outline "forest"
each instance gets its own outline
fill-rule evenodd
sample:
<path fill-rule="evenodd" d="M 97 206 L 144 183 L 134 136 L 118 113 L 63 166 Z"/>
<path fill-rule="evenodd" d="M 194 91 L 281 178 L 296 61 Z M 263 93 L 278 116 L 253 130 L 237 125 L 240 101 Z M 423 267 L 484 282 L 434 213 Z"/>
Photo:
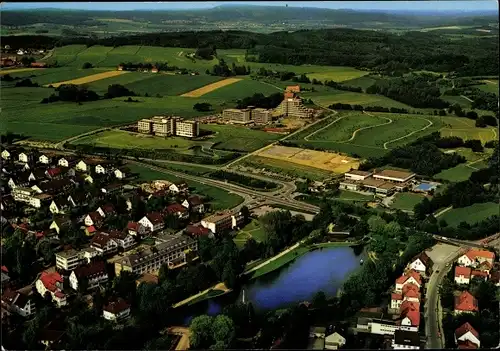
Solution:
<path fill-rule="evenodd" d="M 24 35 L 2 37 L 3 45 L 9 45 L 13 50 L 21 47 L 46 48 L 75 44 L 115 46 L 132 45 L 147 45 L 154 46 L 204 48 L 212 46 L 218 49 L 247 49 L 247 55 L 255 55 L 259 62 L 298 65 L 310 64 L 338 66 L 348 66 L 378 71 L 391 75 L 395 72 L 407 72 L 411 70 L 428 70 L 440 72 L 454 72 L 459 76 L 498 75 L 497 57 L 498 53 L 498 41 L 496 37 L 467 38 L 452 40 L 434 33 L 409 32 L 399 35 L 375 31 L 368 31 L 335 28 L 337 29 L 303 30 L 292 32 L 277 32 L 266 34 L 237 31 L 168 32 L 118 36 L 99 39 L 86 37 L 71 37 L 73 38 Z"/>

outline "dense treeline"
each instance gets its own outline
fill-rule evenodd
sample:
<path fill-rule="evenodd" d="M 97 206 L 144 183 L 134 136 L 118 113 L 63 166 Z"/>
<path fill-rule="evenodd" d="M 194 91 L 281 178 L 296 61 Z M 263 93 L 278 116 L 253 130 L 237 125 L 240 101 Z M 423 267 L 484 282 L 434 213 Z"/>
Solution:
<path fill-rule="evenodd" d="M 4 45 L 10 45 L 13 49 L 23 47 L 43 47 L 47 48 L 72 44 L 100 45 L 109 46 L 140 45 L 201 48 L 212 45 L 220 49 L 247 49 L 247 55 L 256 56 L 259 62 L 299 65 L 306 64 L 348 66 L 371 69 L 391 75 L 407 72 L 411 69 L 422 69 L 441 72 L 455 72 L 459 75 L 498 75 L 498 66 L 496 59 L 498 52 L 498 38 L 467 38 L 451 40 L 436 33 L 409 32 L 402 35 L 398 35 L 376 31 L 363 31 L 348 29 L 325 29 L 323 30 L 301 30 L 293 32 L 278 32 L 267 34 L 233 31 L 179 32 L 150 33 L 137 35 L 113 37 L 99 39 L 83 38 L 59 38 L 40 36 L 6 36 L 2 38 Z"/>
<path fill-rule="evenodd" d="M 246 108 L 249 106 L 254 106 L 258 108 L 262 108 L 269 109 L 277 107 L 283 100 L 283 93 L 275 93 L 265 97 L 262 93 L 257 93 L 249 97 L 245 97 L 243 100 L 238 100 L 236 108 Z"/>
<path fill-rule="evenodd" d="M 275 183 L 262 180 L 247 176 L 235 173 L 222 170 L 219 170 L 214 172 L 210 173 L 209 177 L 213 177 L 216 179 L 227 181 L 243 185 L 249 187 L 259 189 L 271 190 L 277 188 L 277 184 Z"/>
<path fill-rule="evenodd" d="M 440 132 L 436 132 L 418 139 L 412 143 L 392 149 L 391 151 L 382 157 L 375 159 L 371 158 L 360 165 L 360 170 L 366 170 L 385 165 L 390 165 L 402 168 L 409 169 L 418 174 L 428 176 L 432 176 L 445 169 L 451 168 L 467 160 L 462 156 L 455 154 L 446 154 L 441 151 L 436 144 L 440 139 Z"/>
<path fill-rule="evenodd" d="M 282 81 L 284 81 L 289 80 L 296 76 L 296 73 L 289 71 L 282 71 L 268 70 L 263 67 L 261 67 L 253 74 L 257 77 L 266 77 L 278 79 Z"/>
<path fill-rule="evenodd" d="M 432 79 L 433 75 L 413 75 L 409 77 L 380 80 L 366 89 L 367 94 L 380 94 L 388 97 L 394 100 L 399 101 L 415 108 L 433 108 L 442 109 L 448 107 L 449 103 L 440 98 L 441 93 L 439 88 Z"/>
<path fill-rule="evenodd" d="M 370 112 L 381 112 L 390 113 L 407 114 L 412 113 L 406 109 L 402 108 L 398 108 L 392 107 L 390 108 L 378 106 L 367 106 L 365 107 L 361 105 L 353 105 L 341 103 L 335 103 L 328 106 L 330 109 L 341 110 L 365 111 Z"/>
<path fill-rule="evenodd" d="M 251 73 L 250 67 L 238 66 L 233 62 L 231 68 L 230 68 L 223 59 L 220 59 L 218 64 L 214 65 L 211 71 L 207 70 L 206 69 L 206 73 L 211 75 L 218 76 L 226 77 L 240 75 L 247 75 Z"/>

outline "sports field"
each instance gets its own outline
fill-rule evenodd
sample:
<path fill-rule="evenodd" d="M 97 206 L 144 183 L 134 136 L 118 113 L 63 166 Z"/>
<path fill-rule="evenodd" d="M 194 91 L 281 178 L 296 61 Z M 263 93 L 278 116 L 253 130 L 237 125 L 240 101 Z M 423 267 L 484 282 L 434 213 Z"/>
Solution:
<path fill-rule="evenodd" d="M 226 86 L 231 85 L 241 80 L 238 78 L 228 78 L 223 80 L 209 84 L 197 89 L 188 92 L 181 95 L 181 96 L 186 97 L 200 97 L 213 91 Z"/>
<path fill-rule="evenodd" d="M 302 165 L 321 169 L 333 172 L 334 173 L 343 173 L 353 168 L 357 169 L 359 165 L 359 160 L 346 156 L 335 153 L 316 151 L 298 148 L 275 145 L 258 153 L 257 156 L 281 160 Z"/>
<path fill-rule="evenodd" d="M 130 73 L 126 71 L 106 71 L 108 72 L 104 72 L 86 76 L 80 78 L 53 83 L 49 83 L 55 88 L 56 88 L 62 85 L 67 84 L 80 85 L 84 84 L 89 83 L 103 79 L 110 78 L 128 73 Z"/>
<path fill-rule="evenodd" d="M 463 221 L 468 223 L 473 224 L 483 220 L 491 216 L 499 214 L 499 203 L 488 202 L 486 203 L 477 203 L 467 207 L 453 209 L 443 214 L 439 219 L 443 219 L 451 226 L 456 226 Z"/>
<path fill-rule="evenodd" d="M 403 193 L 397 193 L 394 197 L 394 199 L 390 206 L 391 208 L 409 211 L 413 211 L 414 206 L 419 203 L 424 199 L 424 195 L 414 193 L 410 193 L 407 192 Z"/>

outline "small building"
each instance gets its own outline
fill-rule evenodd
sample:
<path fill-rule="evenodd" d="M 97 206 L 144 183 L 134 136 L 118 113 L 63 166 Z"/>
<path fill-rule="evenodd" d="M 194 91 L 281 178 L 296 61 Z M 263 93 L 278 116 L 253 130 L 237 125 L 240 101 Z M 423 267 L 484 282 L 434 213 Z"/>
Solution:
<path fill-rule="evenodd" d="M 168 215 L 172 215 L 175 216 L 180 219 L 185 219 L 189 218 L 189 213 L 187 209 L 180 204 L 176 203 L 175 203 L 166 207 L 165 211 Z"/>
<path fill-rule="evenodd" d="M 397 325 L 408 327 L 413 327 L 418 328 L 420 324 L 420 304 L 417 302 L 408 301 L 404 301 L 401 305 L 400 310 L 400 317 L 398 321 L 397 320 Z"/>
<path fill-rule="evenodd" d="M 467 291 L 463 291 L 460 295 L 455 297 L 455 301 L 454 312 L 455 314 L 468 313 L 473 313 L 478 312 L 478 304 L 477 300 L 471 293 Z"/>
<path fill-rule="evenodd" d="M 116 211 L 113 205 L 109 203 L 99 207 L 97 210 L 101 216 L 102 217 L 111 217 L 115 215 L 116 213 Z"/>
<path fill-rule="evenodd" d="M 325 349 L 328 350 L 336 350 L 343 347 L 346 343 L 346 339 L 340 334 L 337 332 L 334 333 L 329 335 L 325 337 Z"/>
<path fill-rule="evenodd" d="M 169 190 L 174 193 L 181 193 L 186 192 L 190 189 L 189 188 L 187 183 L 183 181 L 179 182 L 175 182 L 169 186 Z"/>
<path fill-rule="evenodd" d="M 94 211 L 85 216 L 84 221 L 85 226 L 91 226 L 100 227 L 102 224 L 104 220 L 104 218 L 98 211 Z"/>
<path fill-rule="evenodd" d="M 121 167 L 114 170 L 115 177 L 118 179 L 124 179 L 131 173 L 129 169 L 125 167 Z"/>
<path fill-rule="evenodd" d="M 410 179 L 414 178 L 416 174 L 414 173 L 402 171 L 386 169 L 381 171 L 380 171 L 373 174 L 373 178 L 391 182 L 400 183 L 405 183 L 409 181 Z"/>
<path fill-rule="evenodd" d="M 325 338 L 326 328 L 324 327 L 310 327 L 309 332 L 309 341 L 307 349 L 312 350 L 324 350 L 325 346 Z"/>
<path fill-rule="evenodd" d="M 204 213 L 205 211 L 203 200 L 198 196 L 191 196 L 187 199 L 186 199 L 182 202 L 182 206 L 183 206 L 188 209 L 192 212 Z"/>
<path fill-rule="evenodd" d="M 241 213 L 233 214 L 229 212 L 219 212 L 205 218 L 201 221 L 201 225 L 206 228 L 210 229 L 214 234 L 217 234 L 224 230 L 233 229 L 243 222 L 243 217 Z"/>
<path fill-rule="evenodd" d="M 116 300 L 104 305 L 103 310 L 103 317 L 108 320 L 118 322 L 127 319 L 130 315 L 130 304 L 123 299 L 119 298 Z"/>
<path fill-rule="evenodd" d="M 11 313 L 15 313 L 23 317 L 28 317 L 34 314 L 36 309 L 35 308 L 34 302 L 31 297 L 24 293 L 7 289 L 3 293 L 1 299 L 2 307 L 6 309 Z"/>
<path fill-rule="evenodd" d="M 356 191 L 360 190 L 362 186 L 362 184 L 356 181 L 350 180 L 351 179 L 346 179 L 339 182 L 339 189 L 343 190 Z"/>
<path fill-rule="evenodd" d="M 432 271 L 433 264 L 434 264 L 431 258 L 427 255 L 425 251 L 423 251 L 412 259 L 408 266 L 408 268 L 414 270 L 422 275 L 429 275 Z"/>
<path fill-rule="evenodd" d="M 222 116 L 223 120 L 234 123 L 245 124 L 250 123 L 251 121 L 251 109 L 247 108 L 245 109 L 227 109 L 223 110 Z"/>
<path fill-rule="evenodd" d="M 349 170 L 351 171 L 347 172 L 344 174 L 345 180 L 349 180 L 356 181 L 364 180 L 369 177 L 372 176 L 373 173 L 372 172 L 356 170 Z"/>
<path fill-rule="evenodd" d="M 395 290 L 398 292 L 402 292 L 403 288 L 406 284 L 413 284 L 417 286 L 420 289 L 422 285 L 422 279 L 419 273 L 413 270 L 410 270 L 396 280 Z"/>
<path fill-rule="evenodd" d="M 492 265 L 495 259 L 495 255 L 492 251 L 472 249 L 467 251 L 464 255 L 460 256 L 457 261 L 459 265 L 470 267 L 474 267 L 474 268 L 480 264 L 485 261 L 489 262 Z"/>
<path fill-rule="evenodd" d="M 91 247 L 95 249 L 102 255 L 103 255 L 114 252 L 118 249 L 118 244 L 109 234 L 101 232 L 99 232 L 92 237 L 91 242 Z"/>
<path fill-rule="evenodd" d="M 479 333 L 467 322 L 455 330 L 454 338 L 457 345 L 459 349 L 476 349 L 480 347 Z"/>
<path fill-rule="evenodd" d="M 128 233 L 133 236 L 142 235 L 144 235 L 147 231 L 146 227 L 141 224 L 142 223 L 136 222 L 128 222 L 127 227 Z"/>
<path fill-rule="evenodd" d="M 392 348 L 397 350 L 416 349 L 420 349 L 421 347 L 420 336 L 418 332 L 414 331 L 396 330 L 394 334 L 394 338 L 392 342 Z"/>
<path fill-rule="evenodd" d="M 210 231 L 211 230 L 200 225 L 188 225 L 185 230 L 185 233 L 189 235 L 194 237 L 209 236 L 213 236 L 213 233 Z"/>
<path fill-rule="evenodd" d="M 139 221 L 140 224 L 146 228 L 151 232 L 159 231 L 160 230 L 164 228 L 164 219 L 161 213 L 159 212 L 151 212 L 147 214 Z"/>
<path fill-rule="evenodd" d="M 36 282 L 35 286 L 38 292 L 42 297 L 46 295 L 46 293 L 50 293 L 52 299 L 58 307 L 66 305 L 66 295 L 62 291 L 63 278 L 59 273 L 55 272 L 51 272 L 51 273 L 44 271 Z"/>
<path fill-rule="evenodd" d="M 97 287 L 101 284 L 107 283 L 108 279 L 108 274 L 106 270 L 105 263 L 104 261 L 93 261 L 87 265 L 78 267 L 72 271 L 69 278 L 69 282 L 70 286 L 73 290 L 77 290 L 81 284 L 82 280 L 86 280 L 87 284 L 87 289 L 92 289 Z"/>
<path fill-rule="evenodd" d="M 69 228 L 72 224 L 71 218 L 68 216 L 59 216 L 53 220 L 49 228 L 49 229 L 53 229 L 58 233 L 56 234 L 60 234 L 61 230 L 63 230 Z"/>
<path fill-rule="evenodd" d="M 470 267 L 456 266 L 455 269 L 454 279 L 455 283 L 460 284 L 468 284 L 470 283 L 471 275 L 471 269 Z"/>

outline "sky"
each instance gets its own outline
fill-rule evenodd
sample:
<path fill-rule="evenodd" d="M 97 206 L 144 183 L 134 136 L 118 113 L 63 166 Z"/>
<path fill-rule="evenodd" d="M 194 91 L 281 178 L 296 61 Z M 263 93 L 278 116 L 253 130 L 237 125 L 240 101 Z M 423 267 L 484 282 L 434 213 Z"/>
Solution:
<path fill-rule="evenodd" d="M 3 10 L 10 10 L 45 8 L 96 10 L 170 10 L 193 9 L 206 9 L 229 3 L 234 4 L 248 5 L 285 6 L 287 3 L 289 7 L 310 7 L 336 9 L 370 10 L 423 11 L 447 11 L 460 10 L 464 12 L 475 11 L 498 11 L 498 2 L 493 0 L 451 1 L 447 0 L 435 1 L 424 1 L 419 0 L 415 1 L 296 1 L 298 2 L 270 1 L 261 2 L 253 1 L 232 1 L 224 2 L 220 1 L 210 2 L 122 2 L 117 7 L 117 2 L 30 2 L 23 3 L 7 2 L 3 2 L 1 6 Z"/>

